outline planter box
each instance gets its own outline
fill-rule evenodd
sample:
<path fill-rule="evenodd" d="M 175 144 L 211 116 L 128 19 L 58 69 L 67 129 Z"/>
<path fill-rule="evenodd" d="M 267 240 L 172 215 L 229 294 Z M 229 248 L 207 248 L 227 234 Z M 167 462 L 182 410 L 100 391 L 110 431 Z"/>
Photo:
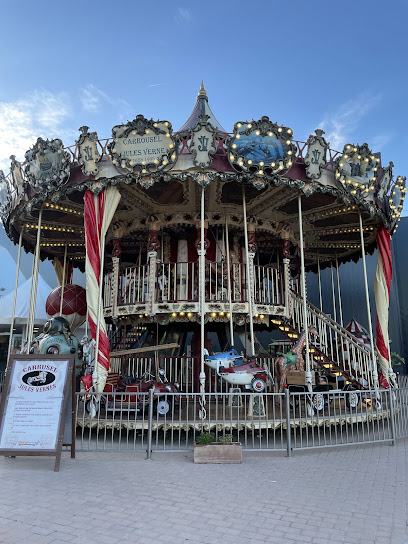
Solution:
<path fill-rule="evenodd" d="M 214 443 L 209 445 L 203 445 L 195 444 L 194 449 L 194 463 L 205 464 L 212 463 L 223 464 L 242 463 L 242 447 L 241 443 L 226 444 Z"/>

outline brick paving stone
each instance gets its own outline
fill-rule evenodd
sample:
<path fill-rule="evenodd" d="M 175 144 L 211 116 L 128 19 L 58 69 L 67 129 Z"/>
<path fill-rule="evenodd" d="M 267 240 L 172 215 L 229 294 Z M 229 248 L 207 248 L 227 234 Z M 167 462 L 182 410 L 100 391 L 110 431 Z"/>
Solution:
<path fill-rule="evenodd" d="M 59 473 L 54 474 L 48 460 L 37 458 L 0 459 L 0 543 L 5 544 L 55 544 L 59 542 L 97 544 L 152 544 L 200 543 L 205 544 L 290 543 L 337 544 L 403 544 L 408 542 L 407 513 L 407 483 L 408 440 L 399 440 L 396 447 L 383 444 L 310 451 L 295 451 L 291 460 L 277 454 L 244 452 L 244 463 L 240 465 L 193 465 L 191 454 L 180 453 L 156 455 L 148 462 L 138 453 L 121 452 L 79 453 L 75 461 L 64 455 Z"/>

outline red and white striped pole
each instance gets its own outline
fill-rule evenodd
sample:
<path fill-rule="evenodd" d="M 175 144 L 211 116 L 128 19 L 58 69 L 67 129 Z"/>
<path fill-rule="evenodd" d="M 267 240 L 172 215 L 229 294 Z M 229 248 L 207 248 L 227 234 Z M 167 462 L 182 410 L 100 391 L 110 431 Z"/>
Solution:
<path fill-rule="evenodd" d="M 392 263 L 391 236 L 387 229 L 382 225 L 376 234 L 378 248 L 377 255 L 377 263 L 374 288 L 377 314 L 376 329 L 376 344 L 379 354 L 379 365 L 384 378 L 395 387 L 397 386 L 395 376 L 391 364 L 388 329 L 389 313 L 390 289 L 392 278 Z"/>

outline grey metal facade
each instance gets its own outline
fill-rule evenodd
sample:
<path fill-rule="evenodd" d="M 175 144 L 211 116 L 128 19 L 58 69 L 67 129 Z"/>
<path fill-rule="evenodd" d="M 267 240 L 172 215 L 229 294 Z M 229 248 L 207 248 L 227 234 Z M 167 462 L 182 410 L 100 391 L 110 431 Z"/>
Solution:
<path fill-rule="evenodd" d="M 392 239 L 393 265 L 393 280 L 391 286 L 389 325 L 389 334 L 391 342 L 391 351 L 398 353 L 408 362 L 408 338 L 404 331 L 408 331 L 408 283 L 407 279 L 408 261 L 408 217 L 403 217 L 399 223 L 399 227 Z M 368 322 L 365 296 L 362 259 L 357 263 L 345 263 L 339 267 L 343 322 L 346 327 L 353 317 L 364 327 L 368 330 Z M 335 267 L 333 271 L 333 276 L 336 294 L 336 312 L 333 305 L 331 270 L 327 268 L 321 272 L 323 311 L 340 322 L 339 306 L 337 296 L 337 281 Z M 366 261 L 373 329 L 374 336 L 376 321 L 374 290 L 374 282 L 377 260 L 377 251 L 374 255 L 366 255 Z M 319 299 L 318 278 L 316 274 L 308 273 L 307 278 L 308 299 L 319 308 Z M 404 370 L 401 366 L 396 368 L 397 372 L 407 371 L 408 364 Z"/>

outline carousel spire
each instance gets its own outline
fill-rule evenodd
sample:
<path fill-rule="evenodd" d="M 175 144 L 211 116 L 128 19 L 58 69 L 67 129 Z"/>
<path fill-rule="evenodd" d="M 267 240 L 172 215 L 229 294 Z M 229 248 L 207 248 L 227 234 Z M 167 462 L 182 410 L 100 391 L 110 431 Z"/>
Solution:
<path fill-rule="evenodd" d="M 199 91 L 197 99 L 199 99 L 201 96 L 206 97 L 207 101 L 208 99 L 207 94 L 205 90 L 203 81 L 203 79 L 200 87 L 200 91 Z"/>
<path fill-rule="evenodd" d="M 188 119 L 185 123 L 179 130 L 179 132 L 184 132 L 189 131 L 196 126 L 197 122 L 200 121 L 200 116 L 204 114 L 208 116 L 208 122 L 210 122 L 218 132 L 226 133 L 226 131 L 215 117 L 209 105 L 207 93 L 204 87 L 203 80 L 202 82 L 197 97 L 196 104 L 191 114 Z"/>

